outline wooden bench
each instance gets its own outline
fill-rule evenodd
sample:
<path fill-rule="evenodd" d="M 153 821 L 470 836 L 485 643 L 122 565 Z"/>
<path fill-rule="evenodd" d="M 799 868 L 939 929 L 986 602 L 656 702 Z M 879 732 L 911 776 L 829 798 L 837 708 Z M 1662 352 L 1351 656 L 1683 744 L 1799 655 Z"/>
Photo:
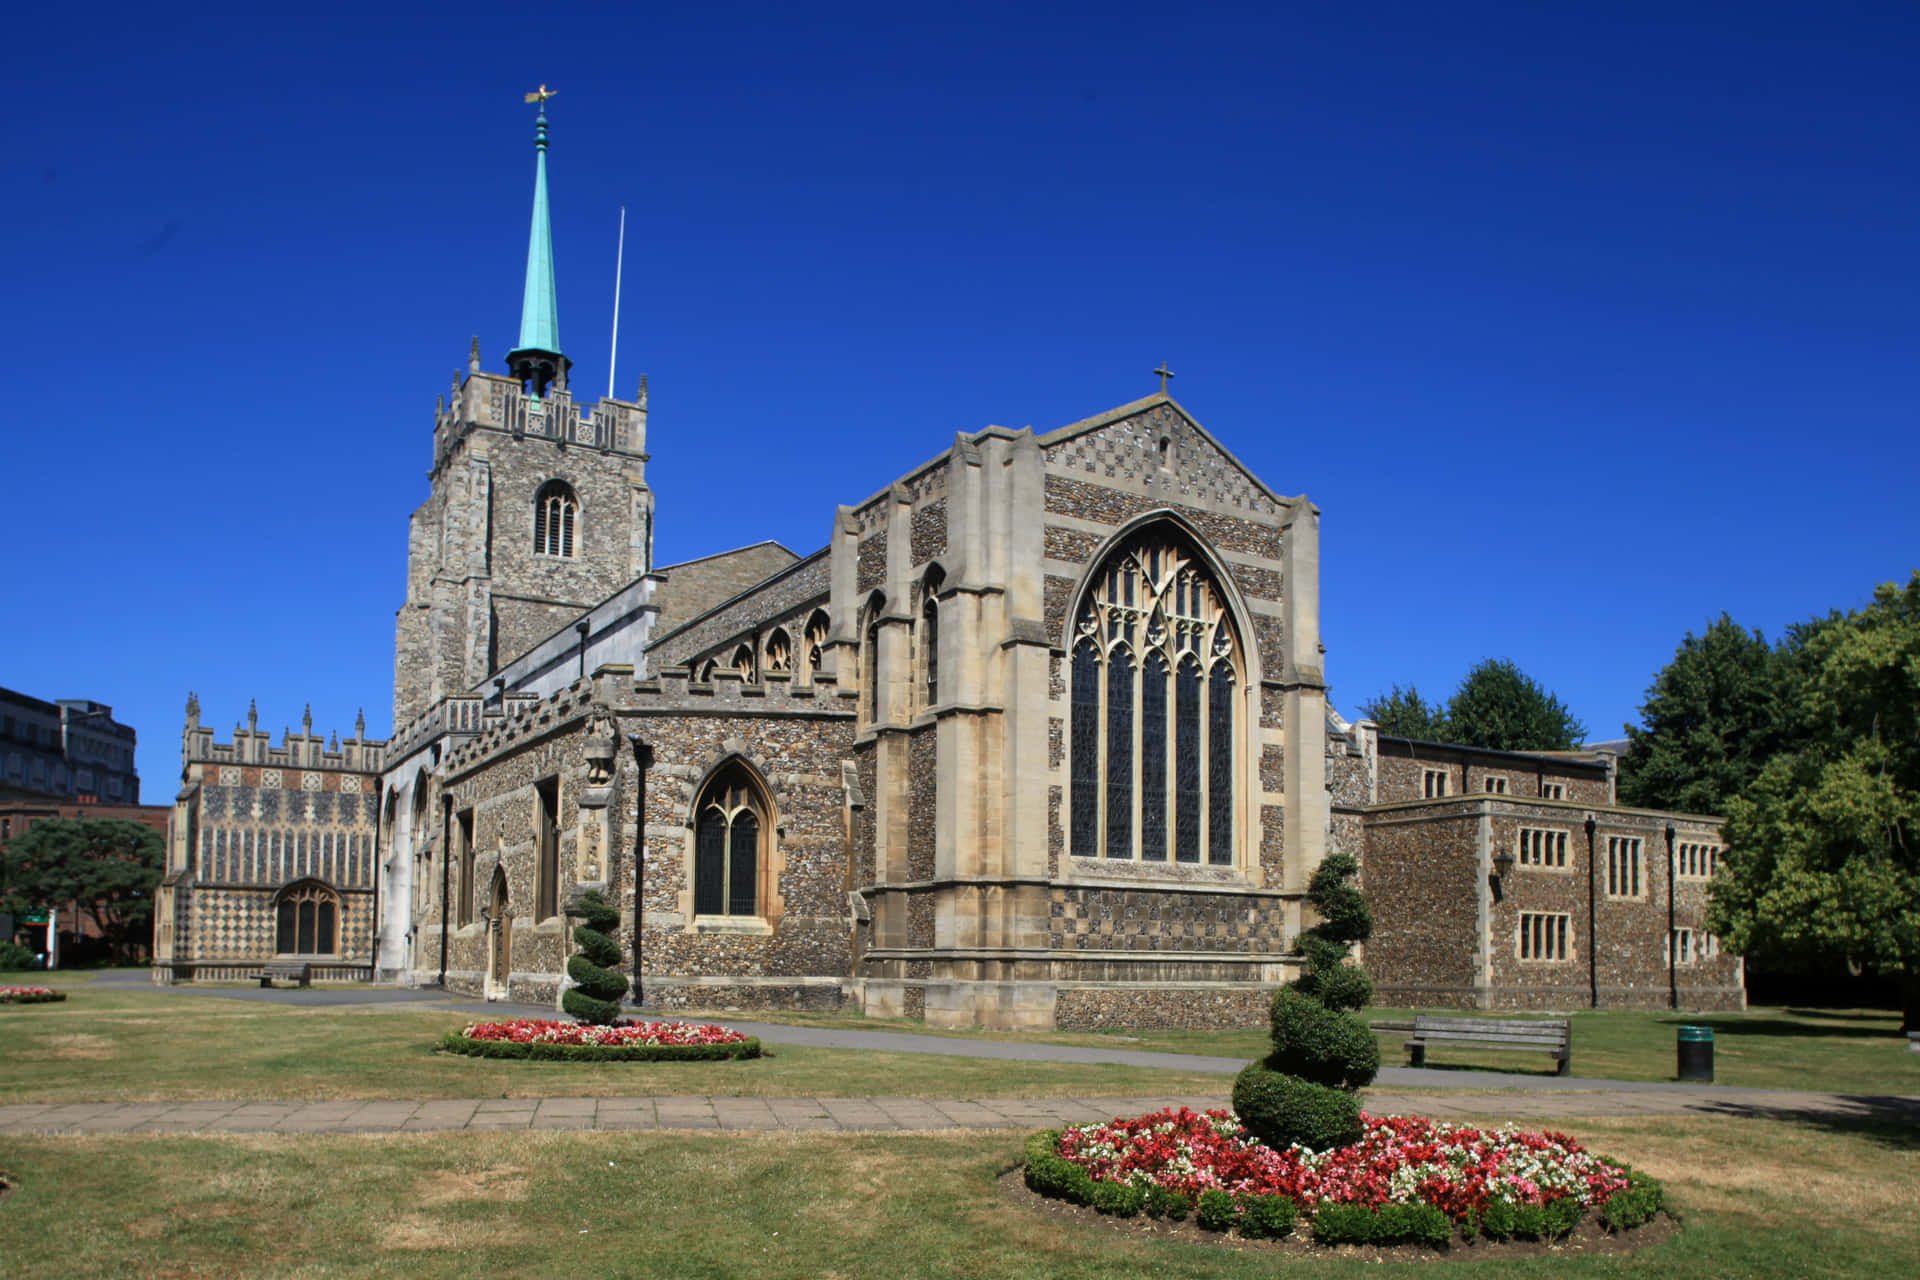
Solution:
<path fill-rule="evenodd" d="M 262 988 L 272 988 L 280 981 L 293 982 L 302 988 L 310 988 L 312 967 L 310 963 L 289 963 L 265 966 L 258 972 L 249 976 L 257 978 Z"/>
<path fill-rule="evenodd" d="M 1461 1044 L 1501 1050 L 1544 1052 L 1550 1054 L 1558 1060 L 1558 1075 L 1567 1076 L 1570 1070 L 1571 1028 L 1569 1020 L 1521 1021 L 1505 1019 L 1452 1018 L 1416 1015 L 1412 1037 L 1405 1042 L 1411 1067 L 1425 1066 L 1427 1046 L 1435 1044 Z"/>

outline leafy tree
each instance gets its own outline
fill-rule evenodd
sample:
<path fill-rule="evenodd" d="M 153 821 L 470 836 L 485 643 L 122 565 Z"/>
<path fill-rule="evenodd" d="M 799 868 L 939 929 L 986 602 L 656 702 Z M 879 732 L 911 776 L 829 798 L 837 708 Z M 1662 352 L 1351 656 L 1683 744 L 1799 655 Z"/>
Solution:
<path fill-rule="evenodd" d="M 1471 669 L 1446 707 L 1446 728 L 1450 741 L 1472 746 L 1514 751 L 1572 750 L 1585 738 L 1586 729 L 1561 701 L 1505 659 L 1486 659 Z"/>
<path fill-rule="evenodd" d="M 1724 871 L 1712 887 L 1708 924 L 1733 950 L 1807 959 L 1843 958 L 1851 968 L 1887 974 L 1902 986 L 1906 1030 L 1920 1029 L 1920 571 L 1902 588 L 1885 583 L 1866 608 L 1801 627 L 1792 638 L 1806 677 L 1792 708 L 1789 735 L 1797 745 L 1768 761 L 1745 793 L 1728 801 Z"/>
<path fill-rule="evenodd" d="M 0 905 L 15 913 L 55 909 L 76 902 L 92 918 L 109 953 L 117 960 L 134 959 L 151 942 L 153 898 L 164 868 L 164 840 L 157 831 L 125 819 L 47 819 L 10 841 L 0 862 Z"/>
<path fill-rule="evenodd" d="M 1445 712 L 1439 705 L 1428 703 L 1413 685 L 1403 689 L 1396 683 L 1388 691 L 1359 706 L 1362 716 L 1378 723 L 1381 732 L 1394 736 L 1444 742 L 1447 729 Z"/>
<path fill-rule="evenodd" d="M 1625 726 L 1631 747 L 1621 763 L 1620 794 L 1626 804 L 1699 813 L 1719 813 L 1730 799 L 1746 791 L 1766 763 L 1787 744 L 1791 705 L 1801 683 L 1800 644 L 1793 636 L 1777 650 L 1757 631 L 1747 632 L 1724 613 L 1699 636 L 1687 633 L 1674 657 L 1648 687 L 1639 726 Z"/>

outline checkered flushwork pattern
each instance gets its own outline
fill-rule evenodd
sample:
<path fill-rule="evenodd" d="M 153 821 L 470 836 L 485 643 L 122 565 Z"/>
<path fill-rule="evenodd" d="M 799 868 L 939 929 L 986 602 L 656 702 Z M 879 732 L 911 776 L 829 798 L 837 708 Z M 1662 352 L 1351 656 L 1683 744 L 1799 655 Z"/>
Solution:
<path fill-rule="evenodd" d="M 1158 443 L 1164 436 L 1170 440 L 1169 468 L 1181 496 L 1263 515 L 1277 515 L 1277 504 L 1256 488 L 1252 481 L 1179 413 L 1163 405 L 1146 414 L 1086 432 L 1052 449 L 1052 461 L 1097 477 L 1150 481 L 1162 476 Z"/>
<path fill-rule="evenodd" d="M 194 894 L 194 914 L 195 958 L 236 957 L 270 957 L 273 953 L 273 918 L 269 894 L 234 890 L 202 890 Z"/>
<path fill-rule="evenodd" d="M 1054 888 L 1051 892 L 1049 945 L 1054 949 L 1089 950 L 1266 952 L 1283 950 L 1284 931 L 1279 909 L 1232 895 L 1169 893 L 1131 890 Z"/>

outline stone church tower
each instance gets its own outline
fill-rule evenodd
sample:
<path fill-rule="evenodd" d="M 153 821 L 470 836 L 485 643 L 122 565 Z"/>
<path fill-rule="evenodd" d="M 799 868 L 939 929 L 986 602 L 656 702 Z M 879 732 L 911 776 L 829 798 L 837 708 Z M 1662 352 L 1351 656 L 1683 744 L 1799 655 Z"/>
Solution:
<path fill-rule="evenodd" d="M 483 371 L 478 337 L 470 349 L 467 371 L 436 409 L 429 496 L 410 518 L 407 595 L 396 624 L 394 724 L 402 727 L 444 698 L 479 687 L 502 666 L 652 568 L 653 496 L 645 481 L 646 395 L 644 385 L 632 403 L 604 397 L 590 407 L 576 407 L 567 382 L 571 363 L 560 346 L 546 179 L 547 123 L 542 98 L 536 133 L 536 181 L 520 335 L 504 375 Z"/>

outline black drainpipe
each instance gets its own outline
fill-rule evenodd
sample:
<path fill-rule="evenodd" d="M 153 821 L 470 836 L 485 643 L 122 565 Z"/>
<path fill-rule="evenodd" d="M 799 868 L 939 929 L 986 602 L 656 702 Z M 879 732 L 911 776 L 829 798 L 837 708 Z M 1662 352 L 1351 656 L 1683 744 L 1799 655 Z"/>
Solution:
<path fill-rule="evenodd" d="M 1584 827 L 1586 836 L 1589 867 L 1588 901 L 1589 927 L 1588 943 L 1589 965 L 1590 1007 L 1598 1009 L 1597 966 L 1597 933 L 1596 890 L 1595 833 L 1597 824 L 1593 816 L 1588 813 Z"/>
<path fill-rule="evenodd" d="M 443 823 L 443 839 L 441 852 L 442 872 L 442 909 L 440 927 L 440 956 L 438 986 L 444 990 L 446 986 L 449 941 L 448 937 L 450 873 L 450 859 L 448 855 L 451 848 L 450 832 L 452 805 L 451 797 L 443 793 L 442 797 Z"/>
<path fill-rule="evenodd" d="M 1667 891 L 1667 912 L 1668 934 L 1667 944 L 1669 988 L 1669 1009 L 1677 1010 L 1677 994 L 1675 920 L 1675 828 L 1670 822 L 1665 829 L 1668 880 Z"/>
<path fill-rule="evenodd" d="M 633 864 L 634 870 L 634 883 L 632 988 L 634 1005 L 641 1005 L 644 1000 L 642 958 L 643 921 L 643 878 L 645 858 L 645 835 L 647 774 L 654 761 L 653 748 L 642 741 L 637 733 L 626 735 L 636 762 L 635 794 L 636 834 Z"/>
<path fill-rule="evenodd" d="M 380 912 L 380 886 L 383 870 L 381 859 L 381 829 L 384 823 L 387 805 L 386 790 L 382 783 L 376 791 L 376 812 L 374 817 L 371 862 L 371 876 L 373 887 L 373 922 L 369 982 L 377 981 L 381 923 Z"/>
<path fill-rule="evenodd" d="M 590 622 L 585 619 L 576 624 L 575 630 L 579 637 L 578 657 L 579 665 L 578 679 L 585 680 L 587 672 L 586 668 Z"/>

